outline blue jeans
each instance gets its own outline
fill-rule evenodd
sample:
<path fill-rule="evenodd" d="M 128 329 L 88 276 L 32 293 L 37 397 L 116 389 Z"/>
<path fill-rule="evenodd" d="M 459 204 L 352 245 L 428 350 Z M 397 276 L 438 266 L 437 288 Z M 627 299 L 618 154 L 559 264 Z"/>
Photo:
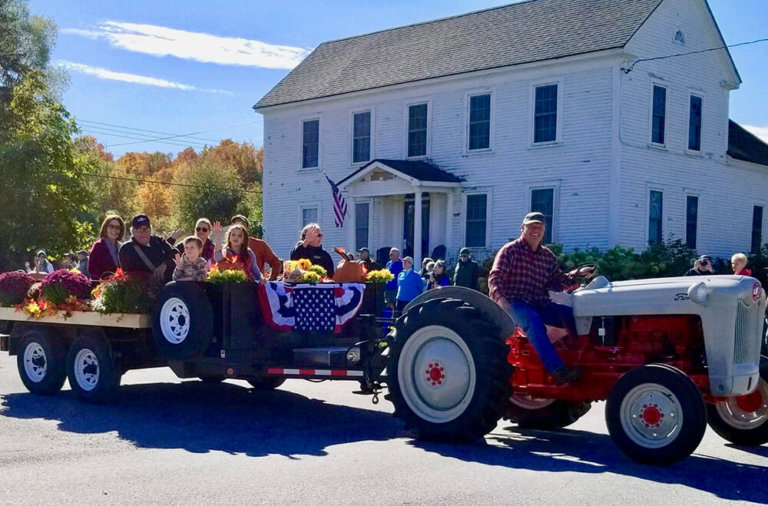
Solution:
<path fill-rule="evenodd" d="M 535 306 L 522 301 L 511 301 L 511 314 L 516 325 L 523 329 L 539 356 L 545 368 L 551 373 L 564 365 L 549 339 L 544 325 L 568 328 L 571 333 L 575 335 L 575 323 L 571 307 L 550 302 L 544 306 Z"/>

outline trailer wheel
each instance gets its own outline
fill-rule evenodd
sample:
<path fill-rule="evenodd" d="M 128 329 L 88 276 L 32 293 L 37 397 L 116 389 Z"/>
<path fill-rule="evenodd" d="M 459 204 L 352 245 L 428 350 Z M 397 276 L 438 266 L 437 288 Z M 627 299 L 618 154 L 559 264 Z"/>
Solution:
<path fill-rule="evenodd" d="M 266 377 L 264 378 L 250 379 L 246 381 L 256 390 L 264 391 L 273 390 L 279 387 L 285 382 L 285 378 L 281 377 Z"/>
<path fill-rule="evenodd" d="M 170 283 L 165 286 L 155 303 L 153 313 L 153 334 L 155 344 L 161 356 L 168 360 L 181 360 L 199 356 L 210 344 L 213 331 L 213 313 L 211 305 L 203 289 L 198 285 L 191 283 Z"/>
<path fill-rule="evenodd" d="M 706 414 L 704 402 L 699 389 L 682 371 L 663 364 L 651 364 L 632 370 L 621 376 L 608 397 L 606 407 L 606 419 L 609 432 L 616 445 L 630 458 L 641 463 L 663 465 L 674 463 L 688 457 L 699 445 L 706 429 Z"/>
<path fill-rule="evenodd" d="M 67 359 L 67 372 L 71 388 L 81 400 L 91 403 L 105 403 L 111 401 L 119 386 L 121 375 L 120 370 L 112 357 L 111 348 L 107 341 L 99 337 L 91 336 L 84 336 L 77 339 L 70 348 Z"/>
<path fill-rule="evenodd" d="M 25 387 L 32 393 L 40 395 L 52 395 L 59 391 L 62 387 L 66 378 L 66 349 L 65 342 L 51 330 L 44 328 L 31 328 L 23 334 L 17 358 L 17 364 L 20 376 Z"/>
<path fill-rule="evenodd" d="M 709 426 L 719 435 L 730 442 L 741 445 L 752 446 L 762 445 L 768 441 L 768 357 L 761 356 L 760 378 L 757 389 L 753 392 L 744 396 L 732 397 L 714 404 L 707 405 Z"/>
<path fill-rule="evenodd" d="M 395 408 L 395 415 L 416 432 L 418 438 L 426 440 L 472 442 L 481 438 L 495 427 L 503 412 L 504 402 L 510 396 L 508 379 L 511 369 L 505 359 L 505 347 L 498 328 L 489 323 L 475 307 L 455 299 L 432 299 L 408 309 L 397 321 L 387 371 L 387 379 L 390 396 Z"/>
<path fill-rule="evenodd" d="M 563 428 L 573 424 L 591 409 L 591 402 L 586 401 L 576 402 L 537 398 L 527 395 L 513 393 L 508 402 L 505 417 L 522 428 L 547 430 Z"/>

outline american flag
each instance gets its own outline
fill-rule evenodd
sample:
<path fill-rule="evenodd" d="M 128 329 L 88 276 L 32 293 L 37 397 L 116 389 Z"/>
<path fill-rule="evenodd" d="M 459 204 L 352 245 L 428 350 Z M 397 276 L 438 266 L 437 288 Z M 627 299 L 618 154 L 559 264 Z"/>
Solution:
<path fill-rule="evenodd" d="M 337 228 L 342 227 L 347 213 L 347 205 L 341 192 L 334 182 L 325 174 L 324 174 L 333 191 L 334 208 L 335 218 L 335 224 Z"/>

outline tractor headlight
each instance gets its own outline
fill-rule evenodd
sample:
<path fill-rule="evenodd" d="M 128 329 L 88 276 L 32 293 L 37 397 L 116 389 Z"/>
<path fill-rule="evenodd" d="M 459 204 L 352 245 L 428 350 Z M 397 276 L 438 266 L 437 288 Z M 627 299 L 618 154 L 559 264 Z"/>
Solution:
<path fill-rule="evenodd" d="M 688 295 L 691 300 L 696 303 L 701 304 L 705 303 L 709 294 L 709 290 L 706 284 L 702 281 L 694 284 L 688 288 Z"/>

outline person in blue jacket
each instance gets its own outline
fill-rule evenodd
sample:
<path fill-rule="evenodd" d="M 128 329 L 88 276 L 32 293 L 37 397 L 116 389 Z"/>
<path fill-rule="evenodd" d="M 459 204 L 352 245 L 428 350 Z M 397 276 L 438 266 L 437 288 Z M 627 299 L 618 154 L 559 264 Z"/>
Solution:
<path fill-rule="evenodd" d="M 385 268 L 391 272 L 395 276 L 392 280 L 386 283 L 385 288 L 385 303 L 395 309 L 395 301 L 398 287 L 397 284 L 398 276 L 403 270 L 403 264 L 399 257 L 400 253 L 399 249 L 393 247 L 390 250 L 389 255 L 390 261 L 387 263 Z"/>
<path fill-rule="evenodd" d="M 402 311 L 408 303 L 419 295 L 423 291 L 424 287 L 423 281 L 421 277 L 413 268 L 413 257 L 407 256 L 402 259 L 403 271 L 397 277 L 396 309 L 398 313 Z"/>

